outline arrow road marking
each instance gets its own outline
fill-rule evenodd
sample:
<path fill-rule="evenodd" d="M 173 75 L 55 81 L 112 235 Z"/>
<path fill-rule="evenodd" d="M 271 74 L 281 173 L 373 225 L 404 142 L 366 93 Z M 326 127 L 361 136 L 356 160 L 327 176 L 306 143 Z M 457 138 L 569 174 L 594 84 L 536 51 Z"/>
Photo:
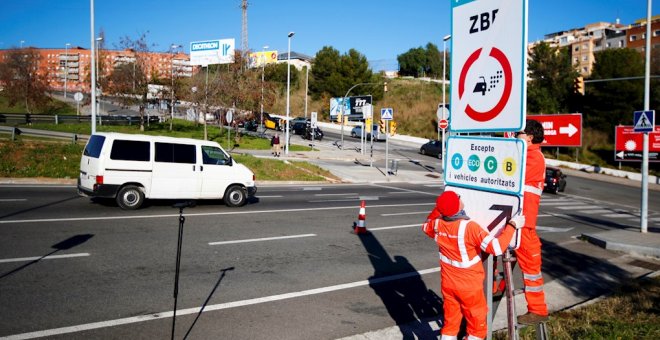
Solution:
<path fill-rule="evenodd" d="M 561 134 L 566 134 L 570 137 L 572 137 L 578 130 L 575 126 L 570 123 L 569 124 L 567 127 L 560 127 L 559 132 Z"/>

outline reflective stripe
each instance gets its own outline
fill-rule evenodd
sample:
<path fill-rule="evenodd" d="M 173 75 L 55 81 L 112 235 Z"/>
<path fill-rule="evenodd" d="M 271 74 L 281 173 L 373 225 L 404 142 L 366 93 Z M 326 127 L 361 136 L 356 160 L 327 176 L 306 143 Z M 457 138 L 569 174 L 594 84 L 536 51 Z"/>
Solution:
<path fill-rule="evenodd" d="M 466 247 L 465 244 L 465 235 L 466 227 L 469 221 L 467 220 L 462 220 L 459 225 L 458 234 L 458 244 L 459 250 L 461 257 L 461 261 L 464 262 L 468 262 L 469 260 Z"/>
<path fill-rule="evenodd" d="M 469 335 L 467 338 L 467 340 L 483 340 L 483 338 L 480 338 L 475 336 Z"/>
<path fill-rule="evenodd" d="M 543 190 L 536 187 L 528 185 L 525 185 L 524 190 L 525 192 L 529 192 L 535 194 L 541 197 Z"/>
<path fill-rule="evenodd" d="M 542 275 L 541 273 L 535 274 L 529 274 L 523 273 L 523 277 L 525 280 L 536 281 L 542 279 Z"/>
<path fill-rule="evenodd" d="M 480 247 L 482 251 L 486 251 L 487 248 L 489 243 L 494 239 L 494 237 L 490 235 L 489 235 L 485 237 L 480 246 Z"/>
<path fill-rule="evenodd" d="M 440 259 L 441 261 L 454 267 L 461 268 L 468 268 L 481 261 L 480 255 L 476 255 L 472 260 L 464 262 L 456 261 L 452 260 L 445 256 L 440 253 Z"/>
<path fill-rule="evenodd" d="M 497 256 L 502 255 L 503 252 L 500 244 L 498 239 L 494 239 L 493 241 L 493 245 L 494 255 Z"/>
<path fill-rule="evenodd" d="M 525 286 L 525 292 L 543 292 L 543 286 Z"/>
<path fill-rule="evenodd" d="M 442 335 L 441 340 L 457 340 L 457 336 Z"/>

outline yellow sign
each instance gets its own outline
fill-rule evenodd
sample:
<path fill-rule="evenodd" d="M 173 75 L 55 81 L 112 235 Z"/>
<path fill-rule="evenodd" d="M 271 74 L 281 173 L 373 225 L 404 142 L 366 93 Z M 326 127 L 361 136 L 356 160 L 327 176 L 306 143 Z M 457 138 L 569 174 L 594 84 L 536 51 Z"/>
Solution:
<path fill-rule="evenodd" d="M 278 51 L 262 51 L 260 52 L 254 52 L 249 54 L 249 67 L 261 67 L 261 66 L 277 62 L 278 55 Z"/>

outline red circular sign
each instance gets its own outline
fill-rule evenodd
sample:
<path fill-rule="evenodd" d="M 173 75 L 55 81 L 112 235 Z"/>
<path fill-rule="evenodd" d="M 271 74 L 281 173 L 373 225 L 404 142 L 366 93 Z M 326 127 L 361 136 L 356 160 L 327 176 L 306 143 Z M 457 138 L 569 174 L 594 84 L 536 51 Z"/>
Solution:
<path fill-rule="evenodd" d="M 445 119 L 443 119 L 439 121 L 439 127 L 442 129 L 446 129 L 448 126 L 448 121 Z"/>
<path fill-rule="evenodd" d="M 502 111 L 506 105 L 510 96 L 512 87 L 512 72 L 510 64 L 503 52 L 495 47 L 490 50 L 489 56 L 497 60 L 502 67 L 504 75 L 504 90 L 501 97 L 495 106 L 486 112 L 475 111 L 468 102 L 465 112 L 469 117 L 477 121 L 482 122 L 488 121 L 498 116 Z M 473 63 L 478 60 L 482 50 L 483 49 L 479 48 L 469 56 L 460 73 L 459 86 L 459 100 L 463 97 L 465 86 L 466 77 L 469 70 Z"/>

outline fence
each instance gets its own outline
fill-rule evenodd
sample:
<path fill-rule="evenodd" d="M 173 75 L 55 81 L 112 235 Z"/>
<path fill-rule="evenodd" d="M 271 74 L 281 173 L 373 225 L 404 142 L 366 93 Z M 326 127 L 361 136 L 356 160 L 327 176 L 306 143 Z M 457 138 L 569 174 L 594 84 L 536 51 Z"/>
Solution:
<path fill-rule="evenodd" d="M 13 126 L 20 125 L 28 125 L 40 123 L 66 124 L 81 123 L 91 123 L 91 116 L 87 115 L 59 115 L 37 114 L 12 114 L 0 113 L 0 124 Z M 140 123 L 140 116 L 122 115 L 100 115 L 96 117 L 98 125 L 136 125 Z M 159 116 L 145 115 L 145 124 L 154 123 L 158 123 L 160 120 Z"/>

